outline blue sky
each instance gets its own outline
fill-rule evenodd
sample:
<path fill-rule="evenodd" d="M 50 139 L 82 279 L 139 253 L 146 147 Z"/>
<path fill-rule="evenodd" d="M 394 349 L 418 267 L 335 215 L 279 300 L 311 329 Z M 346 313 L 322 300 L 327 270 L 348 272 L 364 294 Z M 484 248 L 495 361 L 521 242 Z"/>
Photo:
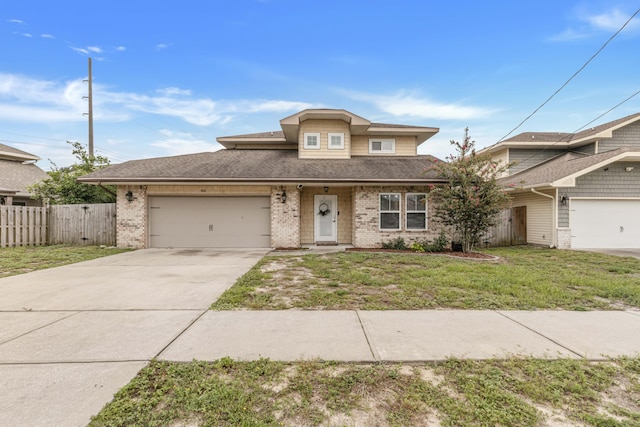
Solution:
<path fill-rule="evenodd" d="M 487 0 L 483 2 L 416 0 L 383 1 L 227 0 L 164 2 L 141 0 L 99 2 L 26 0 L 6 3 L 0 9 L 0 142 L 42 156 L 41 167 L 48 169 L 50 159 L 61 167 L 73 162 L 67 140 L 87 143 L 86 96 L 87 57 L 93 57 L 95 151 L 115 162 L 220 149 L 215 137 L 279 129 L 279 120 L 306 107 L 343 108 L 373 121 L 440 127 L 440 133 L 422 145 L 419 152 L 444 158 L 451 150 L 449 139 L 460 140 L 467 125 L 478 147 L 492 145 L 524 119 L 589 59 L 640 6 L 638 1 Z M 640 14 L 622 31 L 588 67 L 518 131 L 574 131 L 640 89 Z M 599 120 L 597 124 L 640 111 L 640 94 Z"/>

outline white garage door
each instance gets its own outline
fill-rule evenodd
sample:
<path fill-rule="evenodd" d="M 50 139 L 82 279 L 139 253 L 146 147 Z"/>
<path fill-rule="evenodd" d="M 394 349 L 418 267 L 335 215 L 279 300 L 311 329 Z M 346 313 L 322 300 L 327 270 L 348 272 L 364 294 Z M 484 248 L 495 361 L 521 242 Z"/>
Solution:
<path fill-rule="evenodd" d="M 270 247 L 270 197 L 165 197 L 157 196 L 149 198 L 149 213 L 150 247 L 161 248 L 166 247 L 215 248 Z"/>
<path fill-rule="evenodd" d="M 591 200 L 571 200 L 570 222 L 571 232 L 571 248 L 640 248 L 640 200 L 619 200 L 593 199 Z"/>

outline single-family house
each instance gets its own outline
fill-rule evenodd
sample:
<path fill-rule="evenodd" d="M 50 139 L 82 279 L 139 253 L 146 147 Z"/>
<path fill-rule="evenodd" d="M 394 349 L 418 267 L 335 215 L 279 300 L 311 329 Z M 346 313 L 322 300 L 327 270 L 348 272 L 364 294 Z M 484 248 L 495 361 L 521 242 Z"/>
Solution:
<path fill-rule="evenodd" d="M 5 205 L 32 206 L 41 206 L 43 202 L 31 198 L 28 187 L 48 177 L 47 173 L 41 169 L 34 163 L 41 159 L 34 155 L 7 145 L 0 144 L 0 204 Z"/>
<path fill-rule="evenodd" d="M 493 159 L 515 164 L 500 182 L 512 190 L 512 226 L 516 231 L 516 238 L 523 242 L 561 248 L 640 248 L 640 112 L 576 133 L 546 132 L 526 132 L 500 142 L 481 151 L 491 153 Z"/>
<path fill-rule="evenodd" d="M 288 248 L 319 244 L 343 244 L 358 247 L 377 247 L 384 241 L 400 237 L 410 242 L 438 237 L 439 229 L 432 220 L 433 206 L 428 200 L 429 187 L 444 182 L 431 167 L 436 160 L 432 155 L 418 155 L 418 147 L 438 132 L 436 127 L 375 123 L 345 110 L 335 109 L 308 109 L 280 120 L 280 130 L 216 138 L 225 149 L 212 152 L 131 161 L 111 166 L 81 178 L 81 182 L 99 185 L 112 184 L 117 186 L 117 244 L 121 247 L 147 248 L 152 247 L 263 247 Z"/>

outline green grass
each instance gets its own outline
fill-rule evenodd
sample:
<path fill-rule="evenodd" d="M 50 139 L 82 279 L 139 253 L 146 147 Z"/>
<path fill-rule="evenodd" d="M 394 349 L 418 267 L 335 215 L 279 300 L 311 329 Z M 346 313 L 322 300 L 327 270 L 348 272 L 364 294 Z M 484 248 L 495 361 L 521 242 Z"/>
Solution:
<path fill-rule="evenodd" d="M 106 248 L 102 248 L 98 246 L 59 246 L 38 246 L 3 248 L 0 249 L 0 278 L 29 272 L 37 270 L 61 266 L 115 254 L 126 251 L 129 249 Z"/>
<path fill-rule="evenodd" d="M 640 426 L 640 358 L 622 358 L 599 363 L 582 360 L 546 360 L 514 358 L 505 360 L 470 361 L 451 359 L 444 362 L 410 366 L 378 364 L 374 365 L 359 365 L 313 361 L 288 364 L 263 359 L 253 362 L 238 362 L 226 358 L 213 362 L 174 363 L 154 361 L 137 375 L 91 422 L 90 426 L 303 426 L 330 425 L 367 425 L 390 426 L 425 425 L 438 422 L 444 426 L 541 426 L 554 421 L 566 425 L 607 426 Z"/>
<path fill-rule="evenodd" d="M 498 262 L 462 259 L 433 255 L 352 252 L 318 255 L 267 257 L 241 278 L 212 305 L 212 309 L 322 309 L 401 310 L 447 308 L 452 309 L 521 309 L 612 310 L 640 306 L 640 260 L 587 252 L 518 247 L 489 250 L 485 252 L 500 257 Z"/>

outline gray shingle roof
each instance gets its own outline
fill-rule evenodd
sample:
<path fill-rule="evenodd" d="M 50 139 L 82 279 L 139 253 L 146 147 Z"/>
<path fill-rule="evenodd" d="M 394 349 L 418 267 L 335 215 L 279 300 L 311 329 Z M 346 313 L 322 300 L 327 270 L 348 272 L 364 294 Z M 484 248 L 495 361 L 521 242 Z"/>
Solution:
<path fill-rule="evenodd" d="M 39 160 L 39 157 L 32 154 L 15 148 L 4 144 L 0 144 L 0 152 L 8 153 L 12 155 L 11 157 L 19 158 L 25 160 Z"/>
<path fill-rule="evenodd" d="M 503 141 L 504 142 L 529 142 L 533 141 L 546 142 L 570 142 L 590 137 L 608 129 L 613 128 L 619 125 L 635 118 L 640 118 L 640 113 L 636 113 L 616 120 L 599 125 L 595 127 L 584 130 L 574 134 L 557 132 L 525 132 Z"/>
<path fill-rule="evenodd" d="M 633 148 L 627 147 L 592 155 L 587 155 L 582 153 L 570 152 L 565 153 L 531 168 L 501 179 L 497 181 L 503 186 L 522 187 L 532 187 L 543 186 L 568 176 L 572 175 L 592 166 L 605 161 L 625 152 L 638 151 Z"/>
<path fill-rule="evenodd" d="M 47 173 L 34 164 L 24 164 L 20 162 L 0 159 L 0 188 L 16 191 L 19 194 L 27 194 L 27 187 L 49 177 Z"/>
<path fill-rule="evenodd" d="M 432 156 L 389 157 L 360 156 L 349 159 L 299 159 L 297 150 L 219 150 L 221 151 L 132 161 L 110 166 L 81 178 L 85 182 L 154 182 L 165 181 L 169 182 L 184 181 L 213 182 L 379 182 L 414 182 L 425 183 L 442 181 L 436 172 L 430 169 L 436 159 Z"/>

